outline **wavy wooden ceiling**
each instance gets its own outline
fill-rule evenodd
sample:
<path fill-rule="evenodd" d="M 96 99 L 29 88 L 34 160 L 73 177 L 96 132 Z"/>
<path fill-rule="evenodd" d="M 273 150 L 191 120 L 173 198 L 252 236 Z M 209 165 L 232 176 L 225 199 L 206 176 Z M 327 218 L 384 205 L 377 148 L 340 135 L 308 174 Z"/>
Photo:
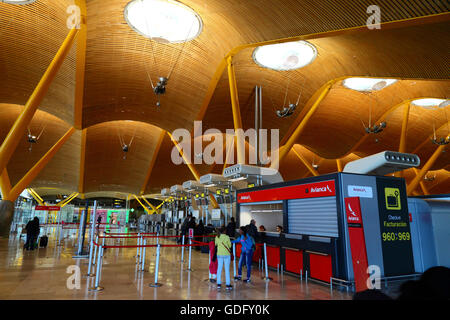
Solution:
<path fill-rule="evenodd" d="M 148 183 L 143 186 L 162 129 L 172 131 L 177 128 L 191 129 L 204 101 L 210 82 L 222 58 L 235 47 L 245 44 L 343 29 L 365 25 L 367 17 L 366 8 L 373 4 L 381 6 L 383 22 L 394 21 L 448 12 L 450 8 L 446 1 L 370 1 L 280 0 L 275 3 L 270 0 L 239 1 L 235 0 L 183 0 L 202 17 L 204 28 L 200 36 L 187 44 L 171 78 L 160 108 L 155 107 L 156 100 L 147 77 L 147 70 L 154 80 L 161 75 L 167 75 L 173 58 L 183 45 L 153 44 L 133 31 L 123 19 L 123 9 L 130 0 L 87 0 L 87 24 L 88 28 L 83 111 L 83 127 L 87 129 L 86 158 L 84 191 L 87 196 L 113 195 L 118 196 L 144 188 L 147 194 L 193 178 L 187 167 L 172 165 L 170 155 L 173 145 L 168 136 L 164 138 Z M 387 119 L 388 127 L 375 139 L 371 137 L 354 151 L 354 146 L 364 134 L 361 119 L 367 123 L 370 104 L 375 119 L 394 105 L 416 97 L 432 97 L 449 98 L 449 69 L 448 48 L 450 25 L 447 18 L 440 22 L 405 26 L 400 28 L 346 33 L 308 40 L 317 47 L 319 54 L 313 64 L 295 71 L 278 72 L 258 67 L 251 58 L 253 49 L 243 49 L 234 58 L 244 128 L 253 127 L 253 90 L 255 85 L 263 85 L 263 128 L 278 128 L 282 138 L 298 120 L 303 108 L 318 89 L 329 80 L 344 76 L 394 77 L 406 79 L 378 93 L 375 98 L 344 88 L 340 82 L 336 83 L 299 139 L 295 149 L 310 161 L 320 161 L 319 174 L 336 171 L 335 158 L 345 156 L 344 162 L 389 148 L 397 150 L 402 119 L 402 107 L 391 113 Z M 0 3 L 0 139 L 4 138 L 14 119 L 29 96 L 67 34 L 66 9 L 74 0 L 39 0 L 32 4 L 23 6 Z M 32 123 L 50 123 L 40 141 L 30 154 L 25 136 L 7 169 L 14 184 L 73 123 L 75 75 L 75 43 L 40 107 Z M 44 187 L 54 187 L 60 190 L 78 191 L 81 142 L 81 132 L 76 132 L 31 185 L 46 193 Z M 228 80 L 226 71 L 221 77 L 205 115 L 203 127 L 224 130 L 232 127 Z M 438 128 L 446 121 L 444 115 L 412 107 L 409 122 L 407 151 L 411 152 L 429 138 L 434 122 Z M 448 192 L 449 152 L 441 156 L 433 167 L 437 179 L 425 182 L 433 193 Z M 286 180 L 304 177 L 310 174 L 292 151 L 281 164 L 280 170 Z M 289 84 L 288 98 L 293 101 L 302 92 L 298 111 L 289 118 L 279 120 L 274 111 L 281 104 L 288 80 Z M 136 130 L 136 137 L 127 159 L 123 159 L 117 134 L 118 129 L 128 137 Z M 417 151 L 423 162 L 430 156 L 436 146 L 428 141 Z M 196 165 L 200 173 L 221 172 L 222 166 Z M 445 135 L 448 131 L 444 126 L 438 134 Z M 413 175 L 409 171 L 404 177 L 409 181 Z M 152 49 L 155 53 L 156 66 L 152 61 Z"/>

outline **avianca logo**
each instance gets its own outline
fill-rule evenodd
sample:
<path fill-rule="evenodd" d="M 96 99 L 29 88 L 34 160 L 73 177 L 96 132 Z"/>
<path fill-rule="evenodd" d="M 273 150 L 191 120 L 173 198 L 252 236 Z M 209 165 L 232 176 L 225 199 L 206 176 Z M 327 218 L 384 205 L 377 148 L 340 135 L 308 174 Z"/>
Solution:
<path fill-rule="evenodd" d="M 357 217 L 356 213 L 353 211 L 349 203 L 348 205 L 349 213 L 356 217 Z"/>
<path fill-rule="evenodd" d="M 327 191 L 332 192 L 328 185 L 325 186 L 327 187 L 315 187 L 311 189 L 311 192 L 325 192 Z"/>
<path fill-rule="evenodd" d="M 250 195 L 246 195 L 248 196 L 241 196 L 240 199 L 243 200 L 251 200 L 251 199 Z"/>
<path fill-rule="evenodd" d="M 351 214 L 347 216 L 348 220 L 348 221 L 353 222 L 359 222 L 360 220 L 359 216 L 353 211 L 350 205 L 350 202 L 348 205 L 348 213 Z M 350 216 L 351 215 L 353 216 Z"/>

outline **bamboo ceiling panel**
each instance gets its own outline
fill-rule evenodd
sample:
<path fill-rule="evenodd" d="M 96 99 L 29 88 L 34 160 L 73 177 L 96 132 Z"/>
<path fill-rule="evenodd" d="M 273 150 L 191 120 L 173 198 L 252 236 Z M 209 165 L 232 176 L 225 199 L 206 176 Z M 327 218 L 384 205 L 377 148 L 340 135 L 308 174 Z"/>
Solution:
<path fill-rule="evenodd" d="M 66 23 L 68 16 L 66 12 L 68 6 L 73 4 L 73 0 L 40 0 L 28 5 L 15 5 L 0 3 L 0 103 L 7 103 L 24 105 L 36 86 L 69 32 Z M 40 108 L 72 124 L 75 82 L 75 63 L 76 43 L 74 43 L 42 102 Z"/>
<path fill-rule="evenodd" d="M 23 137 L 20 141 L 7 167 L 8 172 L 12 185 L 16 184 L 41 158 L 71 127 L 64 121 L 46 112 L 38 110 L 34 117 L 29 127 L 31 134 L 37 136 L 42 133 L 37 143 L 33 143 L 31 151 L 27 136 L 28 132 L 24 132 Z M 78 172 L 79 168 L 78 164 L 79 152 L 79 138 L 76 131 L 63 146 L 34 181 L 32 185 L 43 185 L 48 187 L 55 186 L 66 188 L 71 188 L 76 187 L 78 178 Z M 0 104 L 1 114 L 0 142 L 5 138 L 14 121 L 22 110 L 23 106 Z M 5 121 L 5 114 L 9 116 L 9 120 Z"/>
<path fill-rule="evenodd" d="M 450 41 L 450 23 L 437 23 L 420 26 L 388 30 L 362 32 L 355 34 L 348 34 L 332 37 L 309 40 L 318 49 L 318 55 L 314 62 L 303 68 L 292 71 L 276 71 L 263 68 L 254 63 L 252 56 L 253 49 L 245 49 L 234 58 L 234 62 L 243 124 L 244 128 L 254 127 L 254 86 L 263 85 L 263 128 L 280 128 L 280 137 L 284 136 L 295 119 L 312 96 L 329 80 L 347 76 L 393 77 L 397 78 L 450 79 L 450 64 L 441 54 L 447 51 L 445 42 Z M 225 72 L 220 80 L 204 118 L 205 125 L 222 129 L 233 127 L 229 94 L 228 76 Z M 448 81 L 439 90 L 427 91 L 431 86 L 426 86 L 417 85 L 403 93 L 387 88 L 380 94 L 392 93 L 390 103 L 401 103 L 401 96 L 409 99 L 411 93 L 425 96 L 448 97 Z M 295 102 L 301 91 L 301 95 L 298 110 L 289 118 L 281 119 L 276 116 L 276 109 L 282 109 L 286 87 L 289 82 L 287 101 Z M 342 92 L 342 99 L 346 99 L 348 89 Z M 418 47 L 417 39 L 422 39 Z"/>
<path fill-rule="evenodd" d="M 182 1 L 191 7 L 202 17 L 204 29 L 198 38 L 187 43 L 170 80 L 160 108 L 155 107 L 156 100 L 149 83 L 147 71 L 155 81 L 159 76 L 167 75 L 176 55 L 183 45 L 179 44 L 168 45 L 151 42 L 134 32 L 124 21 L 123 10 L 129 0 L 117 0 L 107 1 L 93 0 L 87 2 L 88 37 L 87 44 L 85 96 L 84 103 L 83 126 L 86 127 L 99 122 L 122 119 L 145 121 L 170 131 L 179 127 L 190 128 L 200 108 L 210 80 L 221 58 L 233 48 L 243 44 L 365 25 L 367 17 L 366 7 L 377 2 L 342 0 L 331 3 L 327 1 L 277 1 L 275 6 L 272 0 L 250 1 Z M 432 7 L 422 5 L 420 10 L 406 1 L 400 1 L 387 5 L 380 1 L 384 16 L 384 22 L 436 13 L 445 12 L 446 6 L 438 4 Z M 338 10 L 346 5 L 347 10 Z M 154 62 L 152 52 L 155 56 Z"/>
<path fill-rule="evenodd" d="M 122 11 L 130 0 L 87 0 L 87 42 L 83 110 L 83 127 L 88 128 L 84 182 L 86 197 L 105 196 L 124 197 L 129 193 L 138 193 L 143 186 L 162 129 L 172 132 L 176 128 L 191 129 L 202 105 L 212 77 L 223 57 L 235 47 L 245 44 L 366 25 L 368 5 L 380 5 L 382 12 L 382 22 L 386 22 L 448 12 L 448 2 L 419 0 L 415 1 L 291 0 L 258 0 L 250 1 L 228 0 L 182 0 L 202 17 L 204 28 L 199 37 L 185 44 L 183 53 L 171 76 L 159 109 L 155 106 L 156 98 L 152 91 L 147 71 L 155 82 L 158 76 L 166 76 L 183 44 L 163 44 L 152 42 L 133 31 L 124 20 Z M 280 139 L 286 134 L 311 103 L 310 99 L 326 81 L 343 76 L 366 76 L 435 79 L 449 79 L 449 59 L 445 59 L 450 28 L 449 21 L 390 29 L 342 34 L 332 37 L 308 40 L 320 51 L 317 59 L 307 67 L 292 72 L 276 72 L 256 66 L 251 57 L 253 49 L 244 49 L 234 57 L 243 125 L 246 129 L 254 126 L 254 85 L 263 85 L 263 128 L 280 128 Z M 23 6 L 0 3 L 0 102 L 0 137 L 3 139 L 25 103 L 68 33 L 66 9 L 74 0 L 39 0 L 32 4 Z M 363 135 L 361 117 L 366 122 L 371 99 L 359 93 L 345 89 L 337 82 L 299 139 L 296 149 L 309 161 L 320 162 L 318 173 L 336 172 L 336 161 L 324 159 L 341 157 L 349 153 Z M 30 153 L 25 134 L 8 168 L 12 183 L 16 182 L 65 132 L 73 123 L 76 40 L 39 109 L 32 123 L 52 123 Z M 37 188 L 52 187 L 63 192 L 77 191 L 80 162 L 81 133 L 76 131 L 31 185 Z M 448 98 L 449 81 L 405 80 L 385 89 L 378 96 L 372 113 L 377 117 L 397 103 L 416 97 L 435 97 Z M 194 178 L 185 164 L 175 166 L 170 159 L 173 144 L 166 134 L 144 193 L 158 193 L 161 189 Z M 216 128 L 223 130 L 233 128 L 227 75 L 225 71 L 220 80 L 205 115 L 203 129 Z M 418 147 L 432 134 L 432 121 L 439 128 L 438 135 L 448 134 L 441 116 L 411 108 L 407 145 L 408 152 Z M 388 125 L 377 143 L 371 138 L 354 151 L 359 155 L 371 154 L 385 147 L 398 148 L 402 117 L 401 108 L 388 117 Z M 286 180 L 308 176 L 310 173 L 291 150 L 279 169 Z M 302 93 L 298 110 L 291 118 L 279 119 L 274 111 L 281 106 L 287 81 L 291 84 L 287 99 L 294 102 L 301 89 Z M 135 129 L 136 137 L 125 159 L 119 142 L 118 130 L 129 140 Z M 418 151 L 423 164 L 438 146 L 427 141 Z M 200 175 L 212 172 L 221 173 L 222 166 L 195 165 Z M 433 169 L 449 168 L 448 152 L 440 156 Z M 437 192 L 449 184 L 440 183 L 430 188 Z M 343 159 L 343 165 L 358 155 L 350 154 Z M 440 178 L 448 176 L 448 170 L 438 174 Z"/>
<path fill-rule="evenodd" d="M 84 193 L 103 191 L 113 191 L 129 193 L 138 193 L 144 182 L 146 169 L 149 167 L 155 148 L 157 144 L 161 129 L 142 122 L 126 121 L 114 121 L 96 125 L 88 128 L 86 136 L 85 173 L 84 179 L 85 183 Z M 121 136 L 125 144 L 131 144 L 127 153 L 122 151 L 119 135 Z"/>

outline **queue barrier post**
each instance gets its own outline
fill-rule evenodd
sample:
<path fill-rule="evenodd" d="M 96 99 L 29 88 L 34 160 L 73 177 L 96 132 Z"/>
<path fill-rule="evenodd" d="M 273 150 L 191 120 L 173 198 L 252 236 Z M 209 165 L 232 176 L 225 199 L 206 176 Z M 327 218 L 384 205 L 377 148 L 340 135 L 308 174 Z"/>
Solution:
<path fill-rule="evenodd" d="M 268 274 L 267 256 L 267 252 L 266 243 L 264 243 L 264 261 L 265 273 L 265 277 L 263 279 L 267 281 L 271 281 L 273 279 L 269 277 Z"/>
<path fill-rule="evenodd" d="M 143 251 L 143 246 L 142 248 L 143 242 L 143 236 L 141 233 L 139 240 L 140 241 L 139 244 L 139 265 L 143 264 L 142 263 Z"/>
<path fill-rule="evenodd" d="M 63 224 L 61 223 L 59 223 L 58 228 L 59 233 L 58 236 L 58 242 L 57 246 L 61 246 L 61 238 L 63 231 Z"/>
<path fill-rule="evenodd" d="M 138 233 L 137 243 L 138 245 L 136 249 L 136 257 L 135 255 L 136 260 L 136 264 L 139 264 L 139 245 L 140 233 Z"/>
<path fill-rule="evenodd" d="M 192 247 L 192 239 L 189 239 L 189 260 L 188 267 L 187 271 L 192 271 L 191 266 L 191 257 L 192 253 L 191 255 Z"/>
<path fill-rule="evenodd" d="M 94 265 L 96 265 L 96 258 L 97 256 L 98 246 L 96 245 L 94 249 L 94 257 L 92 263 Z M 96 239 L 96 243 L 98 243 L 99 239 L 99 237 L 97 234 Z"/>
<path fill-rule="evenodd" d="M 182 236 L 182 240 L 181 255 L 181 262 L 184 262 L 184 250 L 185 238 L 186 237 Z"/>
<path fill-rule="evenodd" d="M 97 264 L 97 269 L 95 278 L 95 282 L 94 287 L 89 288 L 88 290 L 91 291 L 100 291 L 104 290 L 104 288 L 99 286 L 100 277 L 101 275 L 101 270 L 103 253 L 104 239 L 106 238 L 103 238 L 103 244 L 99 247 L 98 251 Z"/>
<path fill-rule="evenodd" d="M 236 279 L 236 246 L 234 242 L 233 245 L 233 257 L 234 255 L 233 264 L 233 270 L 234 274 L 233 274 L 235 281 Z"/>
<path fill-rule="evenodd" d="M 143 242 L 144 245 L 143 250 L 143 256 L 141 266 L 141 271 L 145 271 L 145 267 L 146 251 L 146 247 L 145 247 L 147 243 L 147 239 L 144 239 Z"/>
<path fill-rule="evenodd" d="M 160 246 L 158 243 L 156 253 L 155 275 L 154 282 L 154 283 L 148 285 L 151 287 L 159 287 L 163 285 L 160 283 L 158 283 L 158 275 L 159 269 L 160 251 Z"/>
<path fill-rule="evenodd" d="M 86 275 L 89 277 L 91 277 L 95 274 L 91 273 L 92 265 L 93 256 L 94 246 L 94 240 L 92 237 L 90 244 L 89 254 L 88 271 Z M 95 260 L 95 257 L 94 258 Z"/>

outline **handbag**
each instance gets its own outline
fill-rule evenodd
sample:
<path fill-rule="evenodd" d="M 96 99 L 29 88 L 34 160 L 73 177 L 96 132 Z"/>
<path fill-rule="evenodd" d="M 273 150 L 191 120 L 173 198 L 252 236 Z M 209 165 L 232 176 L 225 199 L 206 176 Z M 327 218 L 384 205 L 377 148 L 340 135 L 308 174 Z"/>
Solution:
<path fill-rule="evenodd" d="M 227 249 L 230 254 L 230 257 L 231 261 L 234 261 L 234 256 L 231 250 L 222 243 L 223 246 Z"/>

